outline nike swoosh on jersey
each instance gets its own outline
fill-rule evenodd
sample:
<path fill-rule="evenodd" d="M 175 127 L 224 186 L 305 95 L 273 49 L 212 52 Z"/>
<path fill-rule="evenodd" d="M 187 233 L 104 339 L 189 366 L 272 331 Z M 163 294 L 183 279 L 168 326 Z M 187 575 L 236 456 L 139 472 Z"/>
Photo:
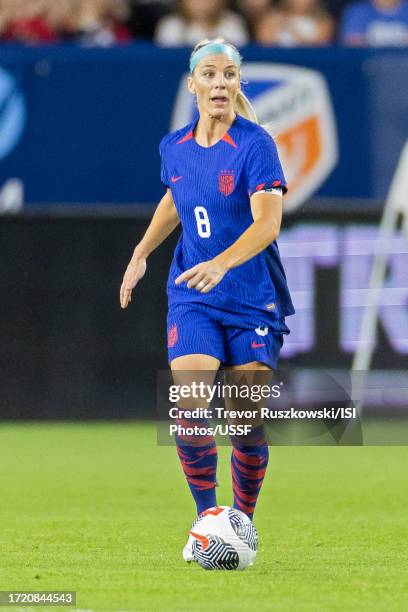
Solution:
<path fill-rule="evenodd" d="M 258 348 L 266 346 L 266 344 L 264 343 L 257 343 L 256 341 L 252 341 L 251 347 L 254 348 Z"/>
<path fill-rule="evenodd" d="M 183 176 L 180 176 L 176 177 L 172 176 L 171 178 L 171 182 L 174 183 L 175 183 L 183 178 Z"/>

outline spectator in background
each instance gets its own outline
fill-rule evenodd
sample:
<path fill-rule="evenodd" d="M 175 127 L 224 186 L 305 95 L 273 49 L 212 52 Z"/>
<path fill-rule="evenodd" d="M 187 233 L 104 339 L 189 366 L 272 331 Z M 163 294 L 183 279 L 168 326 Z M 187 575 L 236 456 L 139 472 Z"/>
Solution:
<path fill-rule="evenodd" d="M 245 45 L 248 41 L 248 36 L 243 18 L 237 14 L 226 9 L 226 0 L 180 0 L 179 9 L 177 13 L 163 17 L 158 23 L 155 34 L 155 42 L 162 46 L 193 46 L 199 41 L 206 38 L 215 38 L 219 36 L 238 46 Z"/>
<path fill-rule="evenodd" d="M 341 43 L 351 46 L 408 46 L 408 3 L 400 0 L 369 0 L 354 4 L 346 8 L 342 20 L 340 30 Z"/>
<path fill-rule="evenodd" d="M 255 39 L 259 44 L 267 46 L 280 46 L 285 47 L 327 45 L 332 42 L 334 30 L 334 24 L 333 20 L 322 5 L 319 0 L 285 0 L 280 7 L 269 11 L 258 23 L 255 33 Z"/>
<path fill-rule="evenodd" d="M 175 0 L 129 0 L 130 16 L 128 24 L 133 37 L 139 39 L 153 39 L 156 27 L 159 20 L 173 9 L 175 5 Z"/>
<path fill-rule="evenodd" d="M 59 39 L 66 40 L 75 37 L 78 8 L 78 2 L 75 0 L 47 0 L 47 20 L 51 28 L 58 33 Z"/>
<path fill-rule="evenodd" d="M 271 8 L 271 0 L 238 0 L 237 5 L 239 12 L 246 20 L 248 30 L 252 39 L 254 38 L 257 25 L 265 16 Z"/>
<path fill-rule="evenodd" d="M 128 17 L 128 3 L 124 0 L 71 0 L 72 7 L 70 18 L 68 23 L 71 30 L 70 34 L 84 46 L 96 46 L 107 47 L 116 44 L 129 42 L 131 38 L 125 23 Z"/>
<path fill-rule="evenodd" d="M 26 43 L 46 43 L 58 41 L 58 36 L 56 32 L 49 23 L 47 17 L 47 0 L 1 0 L 0 9 L 2 17 L 1 22 L 2 29 L 1 34 L 2 40 Z"/>
<path fill-rule="evenodd" d="M 1 38 L 8 41 L 18 41 L 26 43 L 38 43 L 55 42 L 59 40 L 76 40 L 87 46 L 105 46 L 130 41 L 130 35 L 123 23 L 128 17 L 127 0 L 0 0 L 0 18 Z"/>
<path fill-rule="evenodd" d="M 11 18 L 11 8 L 12 8 L 10 0 L 0 0 L 0 38 L 2 38 L 5 31 Z"/>

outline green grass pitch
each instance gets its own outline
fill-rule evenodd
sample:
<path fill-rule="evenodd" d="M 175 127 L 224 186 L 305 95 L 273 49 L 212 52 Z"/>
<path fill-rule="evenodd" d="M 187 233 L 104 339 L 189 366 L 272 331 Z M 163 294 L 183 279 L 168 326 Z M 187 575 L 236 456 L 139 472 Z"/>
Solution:
<path fill-rule="evenodd" d="M 157 447 L 155 425 L 143 423 L 97 424 L 3 424 L 0 428 L 0 590 L 77 590 L 77 609 L 156 612 L 223 611 L 347 611 L 408 610 L 407 518 L 408 484 L 407 473 L 408 447 L 272 447 L 269 470 L 254 519 L 260 535 L 260 546 L 255 566 L 243 572 L 206 572 L 197 566 L 184 564 L 180 554 L 195 512 L 173 447 Z M 228 447 L 220 448 L 218 503 L 231 505 Z"/>

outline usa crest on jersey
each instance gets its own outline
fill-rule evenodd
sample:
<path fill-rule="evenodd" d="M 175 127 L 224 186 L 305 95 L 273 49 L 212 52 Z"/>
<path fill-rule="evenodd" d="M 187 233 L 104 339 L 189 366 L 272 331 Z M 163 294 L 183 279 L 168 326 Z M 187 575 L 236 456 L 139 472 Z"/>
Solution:
<path fill-rule="evenodd" d="M 231 194 L 234 190 L 234 173 L 231 171 L 222 171 L 219 175 L 219 188 L 220 192 L 227 196 Z"/>

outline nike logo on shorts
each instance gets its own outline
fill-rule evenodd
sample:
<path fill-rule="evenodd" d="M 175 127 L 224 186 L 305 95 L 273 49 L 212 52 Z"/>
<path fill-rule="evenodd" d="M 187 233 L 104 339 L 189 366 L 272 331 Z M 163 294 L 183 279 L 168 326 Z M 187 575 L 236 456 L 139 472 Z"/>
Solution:
<path fill-rule="evenodd" d="M 254 348 L 258 348 L 266 346 L 266 344 L 264 343 L 257 343 L 256 341 L 252 341 L 251 347 Z"/>
<path fill-rule="evenodd" d="M 178 176 L 176 177 L 172 176 L 171 178 L 171 182 L 174 183 L 175 183 L 183 178 L 183 176 Z"/>

